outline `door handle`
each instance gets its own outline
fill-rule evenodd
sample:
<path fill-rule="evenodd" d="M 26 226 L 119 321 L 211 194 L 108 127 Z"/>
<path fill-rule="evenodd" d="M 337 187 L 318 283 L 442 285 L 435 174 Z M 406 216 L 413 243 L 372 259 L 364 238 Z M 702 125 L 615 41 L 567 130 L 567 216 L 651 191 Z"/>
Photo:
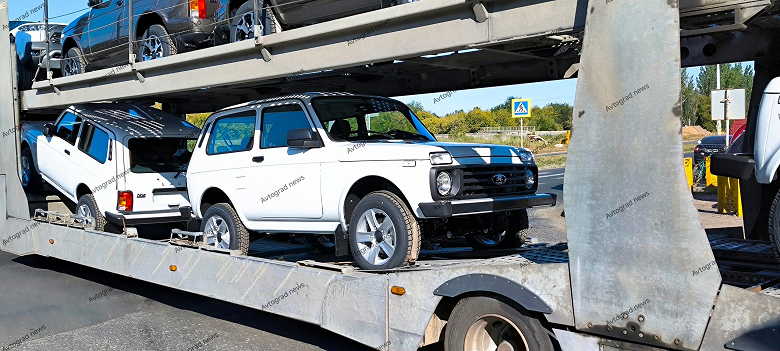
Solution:
<path fill-rule="evenodd" d="M 66 149 L 66 150 L 63 151 L 68 155 L 70 155 L 70 151 Z"/>
<path fill-rule="evenodd" d="M 264 161 L 264 156 L 256 156 L 258 157 L 253 157 L 252 160 L 253 162 L 260 163 Z"/>

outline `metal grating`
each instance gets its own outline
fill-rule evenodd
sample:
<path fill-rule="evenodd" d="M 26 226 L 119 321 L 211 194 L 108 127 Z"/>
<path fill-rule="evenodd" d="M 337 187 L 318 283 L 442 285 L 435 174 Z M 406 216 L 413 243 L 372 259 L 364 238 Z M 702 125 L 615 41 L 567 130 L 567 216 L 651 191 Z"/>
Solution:
<path fill-rule="evenodd" d="M 498 196 L 521 194 L 530 190 L 526 188 L 526 179 L 525 174 L 528 167 L 524 166 L 492 166 L 488 167 L 470 167 L 462 169 L 462 183 L 459 198 L 476 198 Z M 504 175 L 507 178 L 505 184 L 497 185 L 493 182 L 493 177 L 500 174 Z"/>

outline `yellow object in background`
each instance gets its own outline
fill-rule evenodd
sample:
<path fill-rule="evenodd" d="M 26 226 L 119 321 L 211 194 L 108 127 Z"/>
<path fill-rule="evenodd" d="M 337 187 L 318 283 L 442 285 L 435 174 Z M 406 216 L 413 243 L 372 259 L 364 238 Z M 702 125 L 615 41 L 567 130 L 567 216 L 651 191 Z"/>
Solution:
<path fill-rule="evenodd" d="M 562 142 L 562 144 L 567 145 L 569 144 L 571 135 L 571 130 L 568 130 L 566 133 L 565 137 Z"/>
<path fill-rule="evenodd" d="M 705 176 L 706 186 L 717 186 L 718 184 L 718 176 L 713 175 L 710 171 L 711 158 L 710 157 L 706 157 L 705 162 L 706 175 Z"/>
<path fill-rule="evenodd" d="M 718 213 L 722 213 L 735 214 L 739 217 L 743 217 L 740 189 L 739 186 L 739 179 L 720 176 L 717 176 L 718 196 Z"/>
<path fill-rule="evenodd" d="M 684 165 L 686 177 L 687 180 L 690 188 L 693 184 L 693 170 L 692 165 L 693 167 L 693 162 L 692 158 L 684 158 Z"/>

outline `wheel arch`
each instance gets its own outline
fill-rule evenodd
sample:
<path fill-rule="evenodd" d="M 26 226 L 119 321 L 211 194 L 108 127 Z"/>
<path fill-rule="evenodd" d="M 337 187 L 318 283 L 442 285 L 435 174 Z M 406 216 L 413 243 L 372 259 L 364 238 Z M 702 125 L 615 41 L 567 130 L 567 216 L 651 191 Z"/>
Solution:
<path fill-rule="evenodd" d="M 386 190 L 391 192 L 399 197 L 414 215 L 414 207 L 412 207 L 404 194 L 396 184 L 384 177 L 375 175 L 365 176 L 353 182 L 349 189 L 342 194 L 340 210 L 342 227 L 346 231 L 348 220 L 352 214 L 352 212 L 360 200 L 368 194 L 375 191 Z"/>
<path fill-rule="evenodd" d="M 83 55 L 83 51 L 76 41 L 76 40 L 71 37 L 67 37 L 63 42 L 61 51 L 62 53 L 62 57 L 64 58 L 66 53 L 72 48 L 75 47 L 82 51 Z"/>
<path fill-rule="evenodd" d="M 147 12 L 138 17 L 135 27 L 135 39 L 139 40 L 147 29 L 152 26 L 158 24 L 162 26 L 167 29 L 165 22 L 159 14 L 155 12 Z"/>
<path fill-rule="evenodd" d="M 192 209 L 198 211 L 198 217 L 202 218 L 206 211 L 212 206 L 218 203 L 229 203 L 230 205 L 235 207 L 229 197 L 224 191 L 219 188 L 215 187 L 208 187 L 202 194 L 197 205 L 197 209 Z"/>
<path fill-rule="evenodd" d="M 467 295 L 491 294 L 504 297 L 513 301 L 529 311 L 545 314 L 551 314 L 553 311 L 549 305 L 537 295 L 518 283 L 499 276 L 488 274 L 467 274 L 449 280 L 438 287 L 434 290 L 434 295 L 460 300 L 460 297 Z"/>
<path fill-rule="evenodd" d="M 488 297 L 502 301 L 517 309 L 519 307 L 526 310 L 541 323 L 547 330 L 553 345 L 558 343 L 552 331 L 552 325 L 547 319 L 546 315 L 553 312 L 552 308 L 538 296 L 521 285 L 502 277 L 488 274 L 467 274 L 449 280 L 434 290 L 434 295 L 442 297 L 435 309 L 432 317 L 424 334 L 438 336 L 439 340 L 443 340 L 446 324 L 440 321 L 448 321 L 456 305 L 463 299 L 474 297 Z"/>
<path fill-rule="evenodd" d="M 76 197 L 76 201 L 77 201 L 84 195 L 91 194 L 92 192 L 89 187 L 85 184 L 84 183 L 80 183 L 76 188 L 76 193 L 75 191 Z"/>

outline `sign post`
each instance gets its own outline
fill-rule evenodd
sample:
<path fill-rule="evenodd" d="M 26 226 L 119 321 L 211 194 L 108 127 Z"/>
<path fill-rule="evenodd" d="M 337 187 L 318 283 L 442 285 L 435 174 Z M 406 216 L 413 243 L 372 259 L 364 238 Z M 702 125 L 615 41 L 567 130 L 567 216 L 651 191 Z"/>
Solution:
<path fill-rule="evenodd" d="M 521 143 L 521 147 L 523 147 L 523 118 L 531 116 L 531 99 L 513 99 L 511 104 L 512 114 L 512 118 L 520 118 L 520 123 L 521 131 L 520 129 Z"/>
<path fill-rule="evenodd" d="M 718 121 L 725 120 L 726 139 L 724 144 L 728 149 L 730 142 L 729 138 L 730 134 L 729 125 L 729 120 L 740 119 L 746 119 L 745 108 L 746 97 L 745 89 L 726 89 L 724 90 L 715 90 L 711 91 L 711 112 L 712 120 Z"/>

